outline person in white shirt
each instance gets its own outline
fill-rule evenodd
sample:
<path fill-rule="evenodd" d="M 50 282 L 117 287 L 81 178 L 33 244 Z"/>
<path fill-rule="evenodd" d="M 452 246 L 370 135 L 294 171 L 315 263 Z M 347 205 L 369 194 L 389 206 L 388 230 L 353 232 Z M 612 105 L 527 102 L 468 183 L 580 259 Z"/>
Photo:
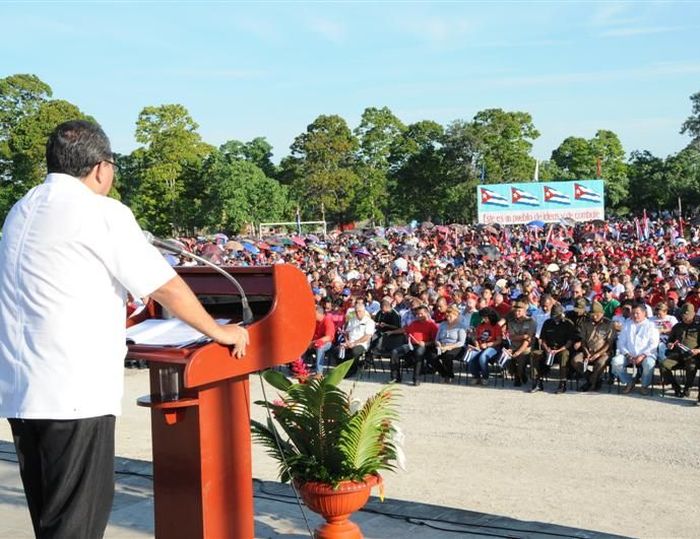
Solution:
<path fill-rule="evenodd" d="M 666 356 L 668 340 L 671 330 L 678 322 L 678 320 L 675 316 L 668 314 L 668 305 L 664 302 L 658 303 L 654 309 L 655 315 L 649 319 L 654 323 L 658 330 L 660 335 L 660 340 L 658 354 L 659 360 L 662 361 Z"/>
<path fill-rule="evenodd" d="M 628 365 L 633 365 L 642 369 L 640 393 L 644 395 L 648 394 L 656 362 L 659 339 L 659 333 L 654 323 L 647 318 L 645 305 L 641 303 L 635 303 L 632 308 L 630 321 L 623 325 L 617 341 L 617 353 L 613 358 L 611 364 L 613 374 L 625 385 L 624 393 L 629 393 L 635 386 L 635 378 L 625 371 Z"/>
<path fill-rule="evenodd" d="M 234 345 L 236 358 L 244 354 L 248 338 L 247 331 L 235 325 L 219 326 L 156 249 L 149 244 L 128 207 L 106 196 L 112 187 L 115 166 L 109 140 L 98 125 L 83 120 L 61 123 L 50 136 L 46 148 L 48 175 L 44 183 L 31 189 L 11 210 L 6 219 L 0 243 L 0 417 L 6 417 L 10 423 L 33 527 L 36 537 L 102 538 L 111 508 L 114 491 L 113 465 L 115 416 L 121 413 L 126 332 L 125 324 L 127 292 L 135 298 L 152 297 L 179 318 L 221 344 Z"/>
<path fill-rule="evenodd" d="M 351 359 L 355 360 L 353 365 L 347 374 L 348 377 L 353 376 L 356 372 L 359 366 L 359 358 L 368 351 L 372 337 L 375 331 L 375 322 L 367 311 L 365 305 L 365 300 L 358 297 L 355 301 L 354 311 L 348 313 L 344 333 L 345 337 L 345 341 L 340 344 L 336 352 L 339 362 L 345 361 Z"/>

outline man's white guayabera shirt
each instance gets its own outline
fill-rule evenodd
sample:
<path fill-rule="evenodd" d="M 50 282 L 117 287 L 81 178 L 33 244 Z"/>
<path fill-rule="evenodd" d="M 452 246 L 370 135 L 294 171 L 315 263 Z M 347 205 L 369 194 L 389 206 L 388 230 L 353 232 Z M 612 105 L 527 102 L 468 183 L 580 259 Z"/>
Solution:
<path fill-rule="evenodd" d="M 135 297 L 145 297 L 174 277 L 175 273 L 156 249 L 147 242 L 131 211 L 118 201 L 96 194 L 76 178 L 62 174 L 49 174 L 44 183 L 30 190 L 12 209 L 6 220 L 0 245 L 0 417 L 35 419 L 74 419 L 120 413 L 123 388 L 123 362 L 125 355 L 125 301 L 128 290 Z"/>

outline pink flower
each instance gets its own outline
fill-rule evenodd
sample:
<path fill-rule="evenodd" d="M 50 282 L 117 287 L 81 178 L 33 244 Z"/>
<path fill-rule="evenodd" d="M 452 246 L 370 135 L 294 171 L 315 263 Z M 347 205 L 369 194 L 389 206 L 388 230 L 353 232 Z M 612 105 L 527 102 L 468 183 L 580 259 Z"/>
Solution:
<path fill-rule="evenodd" d="M 305 363 L 301 357 L 291 363 L 290 367 L 294 377 L 298 379 L 300 383 L 304 383 L 309 377 L 310 373 Z"/>

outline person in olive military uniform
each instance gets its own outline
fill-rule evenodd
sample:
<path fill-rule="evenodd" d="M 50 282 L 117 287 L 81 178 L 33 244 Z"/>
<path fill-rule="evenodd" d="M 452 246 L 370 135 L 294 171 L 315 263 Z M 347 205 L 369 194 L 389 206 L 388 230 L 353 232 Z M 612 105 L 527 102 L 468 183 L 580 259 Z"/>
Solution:
<path fill-rule="evenodd" d="M 589 308 L 588 303 L 584 297 L 579 297 L 574 300 L 573 304 L 573 308 L 569 310 L 565 310 L 566 318 L 570 320 L 573 323 L 574 327 L 578 328 L 579 324 L 585 320 L 588 309 Z"/>
<path fill-rule="evenodd" d="M 683 397 L 688 395 L 692 386 L 697 371 L 700 354 L 700 323 L 695 320 L 695 309 L 691 303 L 686 303 L 681 308 L 681 321 L 674 325 L 669 336 L 666 358 L 661 362 L 660 370 L 665 383 L 671 384 L 677 397 Z M 685 388 L 681 388 L 673 373 L 673 369 L 680 366 L 685 368 L 686 372 Z"/>
<path fill-rule="evenodd" d="M 565 316 L 563 308 L 560 304 L 555 304 L 551 310 L 551 318 L 545 321 L 541 331 L 540 338 L 541 349 L 539 354 L 534 355 L 532 360 L 534 373 L 533 383 L 530 392 L 543 391 L 542 374 L 549 369 L 548 360 L 549 354 L 553 354 L 553 362 L 560 362 L 559 386 L 555 393 L 562 393 L 566 391 L 566 381 L 568 372 L 570 348 L 577 335 L 573 322 Z"/>
<path fill-rule="evenodd" d="M 514 386 L 518 387 L 527 382 L 528 378 L 526 372 L 526 367 L 531 358 L 531 351 L 534 338 L 536 331 L 536 323 L 531 317 L 527 316 L 527 303 L 522 299 L 515 302 L 511 311 L 506 318 L 506 324 L 512 358 L 508 366 L 510 374 L 514 376 Z"/>
<path fill-rule="evenodd" d="M 574 344 L 574 352 L 571 359 L 571 368 L 580 375 L 585 375 L 588 379 L 578 390 L 585 392 L 592 388 L 599 390 L 601 382 L 600 377 L 606 366 L 611 356 L 610 351 L 614 342 L 616 334 L 612 321 L 604 316 L 604 308 L 602 304 L 596 301 L 591 304 L 591 311 L 588 317 L 579 323 L 578 331 L 580 342 Z M 592 366 L 593 369 L 589 376 L 587 366 Z"/>

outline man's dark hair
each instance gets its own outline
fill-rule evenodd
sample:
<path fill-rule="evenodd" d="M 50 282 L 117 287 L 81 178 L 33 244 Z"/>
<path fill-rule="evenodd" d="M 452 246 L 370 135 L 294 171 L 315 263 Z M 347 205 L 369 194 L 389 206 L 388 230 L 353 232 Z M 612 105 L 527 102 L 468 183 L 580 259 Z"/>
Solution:
<path fill-rule="evenodd" d="M 642 301 L 635 301 L 631 303 L 631 308 L 633 309 L 637 308 L 643 310 L 646 314 L 646 304 Z"/>
<path fill-rule="evenodd" d="M 46 146 L 46 155 L 47 169 L 49 173 L 63 173 L 79 178 L 86 176 L 94 166 L 102 161 L 113 159 L 109 139 L 99 125 L 83 120 L 73 120 L 58 125 L 49 137 Z"/>
<path fill-rule="evenodd" d="M 495 325 L 500 319 L 500 315 L 493 309 L 489 307 L 485 307 L 478 311 L 482 318 L 488 320 L 490 324 Z"/>

